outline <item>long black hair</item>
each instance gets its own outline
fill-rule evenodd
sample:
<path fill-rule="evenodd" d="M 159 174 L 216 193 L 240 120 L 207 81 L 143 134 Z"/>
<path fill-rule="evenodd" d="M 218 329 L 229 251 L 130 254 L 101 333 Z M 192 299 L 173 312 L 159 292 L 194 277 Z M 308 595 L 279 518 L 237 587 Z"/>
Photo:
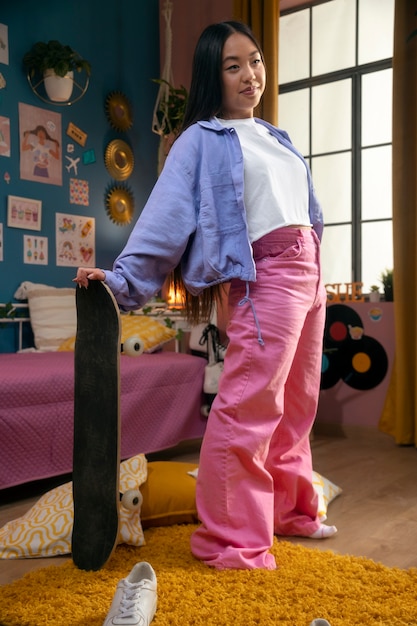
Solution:
<path fill-rule="evenodd" d="M 193 59 L 191 84 L 186 109 L 182 126 L 182 131 L 198 120 L 207 120 L 220 113 L 222 106 L 222 83 L 221 76 L 223 47 L 229 36 L 235 33 L 245 34 L 253 43 L 258 50 L 263 61 L 263 55 L 259 44 L 250 28 L 246 24 L 236 21 L 226 21 L 210 25 L 202 32 L 196 46 Z"/>
<path fill-rule="evenodd" d="M 226 21 L 210 25 L 202 32 L 196 46 L 193 59 L 191 84 L 184 118 L 180 133 L 196 122 L 202 120 L 207 120 L 221 112 L 223 95 L 222 86 L 222 58 L 224 45 L 229 36 L 235 33 L 245 34 L 253 43 L 259 52 L 263 62 L 263 56 L 260 46 L 250 28 L 243 23 L 235 21 Z M 216 302 L 221 304 L 223 290 L 221 285 L 215 285 L 207 288 L 198 296 L 191 295 L 185 288 L 180 263 L 170 275 L 170 285 L 181 298 L 185 309 L 187 318 L 194 323 L 209 320 Z"/>

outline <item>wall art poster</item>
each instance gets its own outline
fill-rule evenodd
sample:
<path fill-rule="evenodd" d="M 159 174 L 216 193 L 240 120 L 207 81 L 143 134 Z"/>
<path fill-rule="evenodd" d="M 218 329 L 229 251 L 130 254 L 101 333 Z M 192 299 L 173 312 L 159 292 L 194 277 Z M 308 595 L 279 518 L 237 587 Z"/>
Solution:
<path fill-rule="evenodd" d="M 62 186 L 61 115 L 41 108 L 19 103 L 19 129 L 20 151 L 20 179 Z"/>
<path fill-rule="evenodd" d="M 48 237 L 39 237 L 35 235 L 23 235 L 23 262 L 27 264 L 36 265 L 48 265 Z"/>
<path fill-rule="evenodd" d="M 28 198 L 13 196 L 8 196 L 8 211 L 7 226 L 10 227 L 21 228 L 27 230 L 32 230 L 41 231 L 41 219 L 42 203 L 41 201 Z"/>
<path fill-rule="evenodd" d="M 95 218 L 89 217 L 56 213 L 56 262 L 57 266 L 77 266 L 95 267 Z"/>
<path fill-rule="evenodd" d="M 10 148 L 10 119 L 6 117 L 0 116 L 0 156 L 10 157 L 11 153 Z"/>
<path fill-rule="evenodd" d="M 8 31 L 8 26 L 4 24 L 0 24 L 0 63 L 8 65 L 9 63 L 9 52 Z"/>

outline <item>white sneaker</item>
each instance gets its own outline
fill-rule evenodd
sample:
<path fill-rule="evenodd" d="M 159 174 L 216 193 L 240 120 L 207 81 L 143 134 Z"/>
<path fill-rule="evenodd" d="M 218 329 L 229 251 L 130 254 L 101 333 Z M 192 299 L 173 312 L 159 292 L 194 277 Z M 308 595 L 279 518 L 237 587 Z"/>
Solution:
<path fill-rule="evenodd" d="M 149 563 L 145 562 L 139 562 L 133 568 L 128 576 L 119 582 L 109 611 L 102 626 L 114 626 L 118 625 L 131 626 L 149 626 L 153 619 L 157 608 L 157 581 L 155 572 Z"/>

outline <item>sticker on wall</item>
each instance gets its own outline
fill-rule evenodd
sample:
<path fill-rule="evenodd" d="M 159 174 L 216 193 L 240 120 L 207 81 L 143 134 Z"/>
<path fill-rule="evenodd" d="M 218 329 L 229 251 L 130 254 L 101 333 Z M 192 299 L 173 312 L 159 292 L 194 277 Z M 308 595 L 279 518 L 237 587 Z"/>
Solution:
<path fill-rule="evenodd" d="M 48 265 L 48 238 L 29 235 L 23 235 L 23 261 L 25 264 L 38 265 Z"/>
<path fill-rule="evenodd" d="M 371 321 L 375 322 L 379 322 L 382 320 L 383 314 L 382 308 L 378 306 L 374 306 L 368 311 L 368 315 Z"/>
<path fill-rule="evenodd" d="M 0 116 L 0 156 L 10 157 L 11 153 L 10 146 L 10 119 L 6 117 Z"/>
<path fill-rule="evenodd" d="M 80 216 L 56 213 L 56 262 L 57 266 L 71 266 L 76 267 L 80 266 L 95 267 L 95 218 Z"/>
<path fill-rule="evenodd" d="M 84 165 L 87 165 L 92 164 L 96 162 L 96 158 L 94 149 L 88 149 L 90 150 L 86 150 L 83 154 L 82 160 Z"/>
<path fill-rule="evenodd" d="M 66 154 L 65 159 L 69 162 L 65 166 L 68 172 L 71 172 L 72 169 L 74 175 L 77 176 L 78 174 L 78 164 L 80 161 L 80 157 L 77 157 L 73 158 L 67 155 Z"/>
<path fill-rule="evenodd" d="M 73 204 L 87 206 L 89 205 L 89 185 L 88 181 L 78 179 L 70 178 L 70 204 Z"/>
<path fill-rule="evenodd" d="M 62 185 L 61 126 L 61 115 L 41 108 L 19 103 L 20 166 L 20 179 L 57 185 Z"/>
<path fill-rule="evenodd" d="M 8 32 L 8 27 L 4 24 L 0 24 L 0 63 L 8 65 L 9 63 L 9 53 Z"/>
<path fill-rule="evenodd" d="M 84 147 L 87 140 L 87 134 L 71 122 L 68 125 L 66 133 L 80 145 Z"/>

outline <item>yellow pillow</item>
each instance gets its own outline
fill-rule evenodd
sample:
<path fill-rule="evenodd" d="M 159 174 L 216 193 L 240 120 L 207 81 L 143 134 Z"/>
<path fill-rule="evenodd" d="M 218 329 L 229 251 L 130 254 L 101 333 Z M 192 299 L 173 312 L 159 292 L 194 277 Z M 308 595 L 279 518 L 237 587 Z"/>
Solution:
<path fill-rule="evenodd" d="M 162 347 L 162 345 L 173 339 L 177 333 L 176 329 L 170 328 L 153 318 L 148 316 L 128 315 L 121 315 L 121 340 L 123 344 L 129 337 L 138 337 L 143 341 L 144 347 L 144 352 L 152 353 Z"/>
<path fill-rule="evenodd" d="M 73 521 L 73 511 L 72 482 L 68 482 L 44 494 L 25 515 L 6 524 L 0 531 L 0 558 L 6 559 L 23 558 L 47 557 L 71 553 L 71 540 Z M 145 543 L 140 517 L 140 510 L 133 511 L 125 508 L 120 505 L 119 510 L 120 523 L 117 543 L 125 543 L 139 547 Z M 147 460 L 143 454 L 139 454 L 120 464 L 120 490 L 123 494 L 129 489 L 138 489 L 147 477 Z"/>
<path fill-rule="evenodd" d="M 147 480 L 139 487 L 143 497 L 141 512 L 141 522 L 144 529 L 153 526 L 163 526 L 184 523 L 194 523 L 198 521 L 195 500 L 195 491 L 196 479 L 187 473 L 196 469 L 198 465 L 193 463 L 166 461 L 148 462 L 148 473 Z"/>
<path fill-rule="evenodd" d="M 198 464 L 181 462 L 162 461 L 158 462 L 148 462 L 148 479 L 139 487 L 143 497 L 141 512 L 141 522 L 144 529 L 153 526 L 162 526 L 183 523 L 194 523 L 198 521 L 195 499 L 195 491 L 196 479 L 188 473 L 197 470 Z M 342 489 L 318 473 L 313 471 L 313 484 L 318 495 L 319 501 L 318 515 L 325 519 L 328 505 L 335 497 L 341 493 Z"/>
<path fill-rule="evenodd" d="M 175 329 L 166 326 L 153 318 L 147 316 L 129 315 L 123 314 L 121 317 L 121 342 L 123 343 L 131 337 L 138 337 L 143 342 L 144 348 L 144 352 L 151 353 L 157 350 L 176 336 L 177 332 Z M 75 337 L 71 337 L 61 344 L 58 351 L 73 351 L 75 346 Z"/>

